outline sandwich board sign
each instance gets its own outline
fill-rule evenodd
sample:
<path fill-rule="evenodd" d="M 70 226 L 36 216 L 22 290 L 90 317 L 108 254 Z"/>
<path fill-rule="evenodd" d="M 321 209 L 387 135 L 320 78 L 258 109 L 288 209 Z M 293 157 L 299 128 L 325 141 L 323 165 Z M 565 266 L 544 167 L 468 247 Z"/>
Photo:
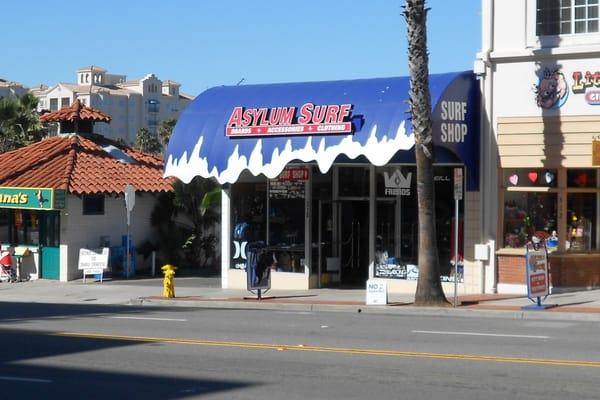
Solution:
<path fill-rule="evenodd" d="M 84 284 L 87 275 L 100 275 L 100 280 L 102 283 L 104 270 L 108 268 L 109 258 L 109 247 L 105 247 L 101 249 L 89 249 L 81 248 L 79 254 L 78 269 L 83 270 L 83 274 Z"/>
<path fill-rule="evenodd" d="M 366 305 L 386 305 L 388 301 L 387 292 L 387 285 L 385 280 L 379 279 L 367 279 L 366 298 Z"/>

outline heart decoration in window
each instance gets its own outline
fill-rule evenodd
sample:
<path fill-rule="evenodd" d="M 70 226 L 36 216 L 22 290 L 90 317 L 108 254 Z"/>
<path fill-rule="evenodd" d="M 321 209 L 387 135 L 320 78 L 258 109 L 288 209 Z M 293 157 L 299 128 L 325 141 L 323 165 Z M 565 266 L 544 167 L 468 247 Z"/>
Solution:
<path fill-rule="evenodd" d="M 581 187 L 586 187 L 588 183 L 588 174 L 586 173 L 582 173 L 580 174 L 579 174 L 576 180 L 576 183 Z"/>
<path fill-rule="evenodd" d="M 531 183 L 535 183 L 537 181 L 538 177 L 538 173 L 536 172 L 529 172 L 528 174 L 528 178 Z"/>
<path fill-rule="evenodd" d="M 514 174 L 509 177 L 509 182 L 513 185 L 517 185 L 518 183 L 518 175 L 516 174 Z"/>
<path fill-rule="evenodd" d="M 555 175 L 551 172 L 547 171 L 544 176 L 547 184 L 551 184 L 554 180 L 555 179 Z"/>

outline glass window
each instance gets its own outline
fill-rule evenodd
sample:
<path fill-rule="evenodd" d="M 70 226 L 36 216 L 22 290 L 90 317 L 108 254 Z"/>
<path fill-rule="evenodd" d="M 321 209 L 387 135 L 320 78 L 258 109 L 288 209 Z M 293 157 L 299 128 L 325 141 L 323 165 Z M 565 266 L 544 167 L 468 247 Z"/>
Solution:
<path fill-rule="evenodd" d="M 51 98 L 50 101 L 50 110 L 53 111 L 57 111 L 58 109 L 58 98 Z"/>
<path fill-rule="evenodd" d="M 568 193 L 567 198 L 567 237 L 566 248 L 570 251 L 589 251 L 593 249 L 597 249 L 596 237 L 597 211 L 597 197 L 596 193 Z"/>
<path fill-rule="evenodd" d="M 104 215 L 104 195 L 83 195 L 83 215 Z"/>
<path fill-rule="evenodd" d="M 10 216 L 10 210 L 8 209 L 0 209 L 0 243 L 9 243 L 10 237 L 9 238 Z"/>
<path fill-rule="evenodd" d="M 259 241 L 266 242 L 266 222 L 267 186 L 266 179 L 262 179 L 261 182 L 243 183 L 236 183 L 231 186 L 231 222 L 233 229 L 232 237 L 231 260 L 231 268 L 244 269 L 246 264 L 246 247 L 249 242 L 254 242 Z"/>
<path fill-rule="evenodd" d="M 305 272 L 301 261 L 304 257 L 305 219 L 305 182 L 292 180 L 271 180 L 269 190 L 269 248 L 273 250 L 276 261 L 276 270 L 287 272 Z"/>
<path fill-rule="evenodd" d="M 503 169 L 503 187 L 521 187 L 525 186 L 530 187 L 557 187 L 557 170 L 553 169 L 530 169 L 517 168 L 513 169 Z"/>
<path fill-rule="evenodd" d="M 375 275 L 379 277 L 407 279 L 416 279 L 418 275 L 418 206 L 416 188 L 416 170 L 414 166 L 389 166 L 377 169 L 376 239 L 375 248 L 376 252 Z M 442 280 L 454 280 L 454 230 L 455 222 L 454 215 L 453 180 L 454 166 L 434 166 L 436 235 Z M 459 254 L 458 260 L 459 280 L 462 279 L 463 229 L 463 202 L 459 202 L 458 240 Z"/>
<path fill-rule="evenodd" d="M 536 32 L 538 36 L 566 34 L 577 34 L 598 32 L 598 0 L 537 0 L 537 9 Z"/>
<path fill-rule="evenodd" d="M 12 211 L 13 213 L 13 231 L 11 241 L 16 244 L 39 245 L 39 217 L 37 211 L 33 210 L 21 210 L 17 209 Z"/>
<path fill-rule="evenodd" d="M 369 169 L 364 167 L 341 167 L 339 170 L 339 197 L 369 197 Z"/>
<path fill-rule="evenodd" d="M 509 247 L 516 248 L 525 246 L 534 234 L 542 239 L 546 239 L 551 236 L 553 232 L 557 230 L 557 223 L 556 219 L 557 211 L 557 193 L 526 192 L 518 192 L 506 191 L 504 195 L 504 221 L 503 225 L 504 239 L 504 246 Z"/>
<path fill-rule="evenodd" d="M 568 169 L 567 172 L 567 186 L 570 188 L 595 188 L 597 180 L 596 177 L 596 169 Z"/>

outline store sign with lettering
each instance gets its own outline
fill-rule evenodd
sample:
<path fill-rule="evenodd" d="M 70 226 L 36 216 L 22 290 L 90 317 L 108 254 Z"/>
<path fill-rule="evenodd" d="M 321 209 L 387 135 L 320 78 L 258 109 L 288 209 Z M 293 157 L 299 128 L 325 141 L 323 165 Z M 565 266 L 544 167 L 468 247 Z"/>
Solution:
<path fill-rule="evenodd" d="M 308 181 L 309 172 L 307 167 L 288 167 L 283 170 L 279 176 L 273 180 L 284 182 L 284 181 L 291 182 L 304 182 Z"/>
<path fill-rule="evenodd" d="M 49 188 L 28 188 L 0 187 L 0 208 L 25 209 L 50 210 L 64 208 L 66 194 L 64 190 L 56 190 Z"/>
<path fill-rule="evenodd" d="M 585 98 L 588 104 L 593 105 L 600 105 L 600 71 L 593 72 L 587 71 L 575 71 L 572 75 L 573 80 L 572 91 L 576 94 L 585 94 Z"/>
<path fill-rule="evenodd" d="M 240 106 L 234 108 L 228 120 L 226 128 L 226 137 L 253 137 L 299 135 L 313 135 L 346 134 L 352 133 L 352 124 L 350 120 L 352 112 L 352 104 L 334 104 L 316 105 L 312 103 L 305 103 L 299 108 L 294 106 L 286 107 L 256 108 L 247 108 Z"/>
<path fill-rule="evenodd" d="M 408 172 L 405 176 L 398 168 L 391 175 L 386 171 L 384 172 L 385 196 L 411 196 L 411 190 L 412 172 Z"/>

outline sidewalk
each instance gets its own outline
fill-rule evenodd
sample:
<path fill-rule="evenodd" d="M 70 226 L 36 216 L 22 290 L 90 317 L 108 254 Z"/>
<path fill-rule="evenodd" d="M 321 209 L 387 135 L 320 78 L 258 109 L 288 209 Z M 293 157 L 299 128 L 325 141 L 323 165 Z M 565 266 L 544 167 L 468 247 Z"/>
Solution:
<path fill-rule="evenodd" d="M 600 321 L 600 290 L 581 291 L 551 295 L 542 303 L 557 305 L 543 311 L 525 311 L 520 307 L 533 304 L 530 300 L 522 296 L 500 295 L 477 295 L 459 296 L 459 307 L 437 308 L 413 307 L 414 294 L 390 294 L 388 306 L 365 306 L 365 290 L 353 289 L 313 289 L 305 291 L 270 291 L 263 295 L 263 300 L 257 300 L 256 295 L 244 290 L 221 289 L 220 278 L 181 277 L 175 280 L 176 299 L 162 299 L 162 279 L 156 278 L 106 281 L 102 283 L 90 281 L 84 284 L 82 280 L 65 283 L 47 280 L 39 280 L 12 284 L 0 282 L 0 302 L 21 302 L 87 304 L 120 304 L 158 306 L 181 306 L 210 308 L 279 309 L 302 311 L 335 311 L 421 315 L 496 317 L 523 319 L 558 319 Z"/>

